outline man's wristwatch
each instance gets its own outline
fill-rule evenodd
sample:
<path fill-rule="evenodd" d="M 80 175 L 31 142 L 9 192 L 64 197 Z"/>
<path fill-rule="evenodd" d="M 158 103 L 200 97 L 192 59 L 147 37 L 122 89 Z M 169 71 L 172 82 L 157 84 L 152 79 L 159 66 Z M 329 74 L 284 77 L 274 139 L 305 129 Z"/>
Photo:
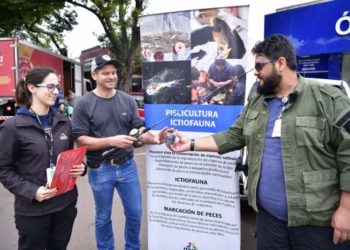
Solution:
<path fill-rule="evenodd" d="M 195 143 L 195 139 L 191 139 L 190 147 L 190 151 L 194 151 Z"/>

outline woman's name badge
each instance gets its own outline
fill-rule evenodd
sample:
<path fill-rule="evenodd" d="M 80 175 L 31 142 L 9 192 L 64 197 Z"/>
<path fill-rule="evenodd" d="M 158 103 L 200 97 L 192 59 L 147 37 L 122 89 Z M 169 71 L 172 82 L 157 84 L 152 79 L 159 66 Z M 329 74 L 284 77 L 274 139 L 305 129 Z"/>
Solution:
<path fill-rule="evenodd" d="M 272 134 L 272 137 L 281 137 L 281 119 L 277 119 L 275 122 Z"/>
<path fill-rule="evenodd" d="M 53 178 L 55 171 L 56 167 L 50 167 L 46 169 L 47 181 L 47 185 L 50 186 L 51 184 L 51 182 Z"/>

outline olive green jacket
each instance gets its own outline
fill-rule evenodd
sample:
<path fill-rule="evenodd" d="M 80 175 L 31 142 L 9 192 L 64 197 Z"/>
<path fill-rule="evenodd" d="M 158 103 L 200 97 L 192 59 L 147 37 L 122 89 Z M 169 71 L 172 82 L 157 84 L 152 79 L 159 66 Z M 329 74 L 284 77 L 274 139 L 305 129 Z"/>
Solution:
<path fill-rule="evenodd" d="M 299 83 L 296 88 L 289 96 L 289 102 L 282 114 L 281 137 L 282 154 L 288 205 L 288 226 L 312 225 L 325 226 L 330 225 L 332 215 L 338 207 L 341 191 L 350 191 L 350 100 L 336 88 L 310 79 L 299 77 Z M 243 148 L 244 146 L 248 146 L 248 164 L 249 168 L 248 189 L 248 202 L 257 212 L 257 188 L 261 171 L 265 134 L 269 111 L 263 95 L 257 95 L 251 99 L 234 124 L 227 131 L 212 135 L 219 149 L 220 154 Z M 347 119 L 349 124 L 344 125 Z"/>

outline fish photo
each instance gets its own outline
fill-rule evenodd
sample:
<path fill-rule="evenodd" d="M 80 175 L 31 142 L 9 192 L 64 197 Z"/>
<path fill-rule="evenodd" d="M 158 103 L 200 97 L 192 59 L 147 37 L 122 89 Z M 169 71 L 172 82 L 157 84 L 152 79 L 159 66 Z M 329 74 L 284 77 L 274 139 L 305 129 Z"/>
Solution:
<path fill-rule="evenodd" d="M 186 69 L 190 67 L 190 61 L 186 62 L 168 62 L 156 63 L 156 62 L 144 64 L 144 78 L 143 80 L 144 84 L 145 104 L 186 104 L 191 102 L 191 87 L 190 72 Z"/>
<path fill-rule="evenodd" d="M 141 31 L 141 55 L 142 61 L 146 62 L 177 61 L 190 60 L 191 49 L 190 38 L 191 29 L 190 24 L 190 12 L 186 11 L 187 12 L 179 12 L 156 15 L 144 16 L 140 18 L 140 24 L 144 27 Z"/>

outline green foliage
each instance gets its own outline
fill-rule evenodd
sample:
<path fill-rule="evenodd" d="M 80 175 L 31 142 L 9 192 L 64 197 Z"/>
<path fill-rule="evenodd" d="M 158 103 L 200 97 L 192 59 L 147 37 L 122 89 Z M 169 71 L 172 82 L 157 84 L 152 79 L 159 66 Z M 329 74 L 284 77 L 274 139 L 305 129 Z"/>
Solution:
<path fill-rule="evenodd" d="M 128 90 L 131 80 L 131 76 L 135 67 L 140 65 L 139 53 L 140 51 L 140 31 L 138 25 L 139 16 L 145 6 L 146 1 L 142 0 L 30 0 L 0 0 L 0 36 L 19 36 L 20 39 L 29 41 L 43 47 L 50 48 L 53 44 L 61 54 L 66 55 L 67 50 L 62 35 L 63 31 L 71 31 L 76 23 L 77 14 L 75 8 L 80 7 L 89 11 L 97 17 L 104 28 L 105 34 L 99 37 L 102 46 L 108 47 L 120 64 L 119 72 L 120 86 L 121 89 Z"/>
<path fill-rule="evenodd" d="M 145 1 L 141 0 L 88 0 L 68 0 L 64 2 L 74 5 L 82 7 L 94 14 L 100 21 L 106 33 L 98 38 L 103 47 L 108 47 L 119 63 L 120 67 L 118 70 L 119 79 L 120 79 L 118 87 L 124 90 L 129 90 L 131 82 L 131 76 L 135 68 L 141 65 L 139 56 L 140 50 L 140 32 L 138 24 L 139 16 L 145 6 Z"/>
<path fill-rule="evenodd" d="M 24 40 L 29 41 L 46 48 L 51 48 L 53 43 L 57 51 L 58 51 L 62 54 L 66 54 L 66 46 L 63 41 L 62 34 L 63 31 L 68 31 L 73 29 L 73 25 L 77 24 L 76 19 L 77 15 L 75 11 L 65 5 L 64 1 L 32 0 L 33 1 L 21 0 L 2 0 L 0 3 L 0 36 L 17 36 Z"/>

